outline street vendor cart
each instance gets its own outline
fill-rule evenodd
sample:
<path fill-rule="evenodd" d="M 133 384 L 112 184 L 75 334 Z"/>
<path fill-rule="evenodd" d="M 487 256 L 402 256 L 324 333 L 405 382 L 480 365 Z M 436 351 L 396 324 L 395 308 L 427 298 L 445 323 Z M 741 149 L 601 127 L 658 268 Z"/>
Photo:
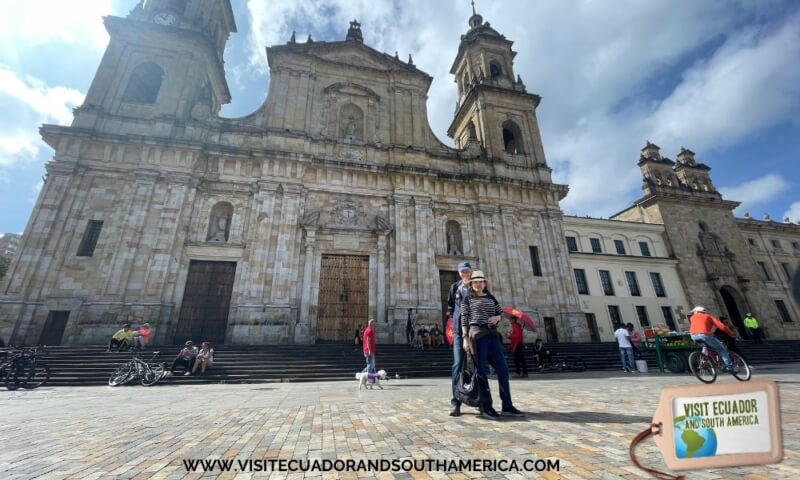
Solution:
<path fill-rule="evenodd" d="M 666 369 L 673 373 L 683 373 L 688 371 L 688 357 L 691 352 L 700 348 L 692 339 L 688 332 L 678 332 L 670 331 L 657 325 L 656 327 L 644 330 L 645 341 L 642 347 L 644 351 L 650 351 L 655 353 L 660 372 L 664 374 Z"/>

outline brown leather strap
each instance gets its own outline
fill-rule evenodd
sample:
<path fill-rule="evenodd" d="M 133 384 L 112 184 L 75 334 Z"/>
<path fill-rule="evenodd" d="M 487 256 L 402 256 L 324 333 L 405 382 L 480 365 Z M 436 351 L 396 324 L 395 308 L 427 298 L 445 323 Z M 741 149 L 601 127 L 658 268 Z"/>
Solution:
<path fill-rule="evenodd" d="M 661 480 L 685 480 L 685 477 L 681 475 L 676 476 L 645 467 L 640 464 L 635 455 L 635 451 L 636 445 L 650 435 L 656 435 L 661 433 L 661 423 L 658 424 L 653 424 L 647 429 L 638 434 L 632 441 L 629 448 L 629 454 L 635 466 L 649 473 L 654 477 Z"/>

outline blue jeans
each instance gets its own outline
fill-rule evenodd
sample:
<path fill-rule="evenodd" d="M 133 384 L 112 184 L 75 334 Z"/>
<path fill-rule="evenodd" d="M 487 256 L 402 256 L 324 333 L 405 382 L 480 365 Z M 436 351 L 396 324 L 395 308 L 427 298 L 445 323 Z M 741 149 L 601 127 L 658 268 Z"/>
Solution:
<path fill-rule="evenodd" d="M 701 340 L 706 343 L 707 346 L 718 353 L 722 358 L 726 368 L 733 368 L 732 360 L 725 346 L 715 337 L 711 335 L 701 334 L 693 334 L 691 337 L 693 341 Z"/>
<path fill-rule="evenodd" d="M 622 360 L 622 365 L 623 369 L 628 369 L 635 370 L 635 365 L 633 351 L 633 347 L 621 347 L 619 348 Z"/>
<path fill-rule="evenodd" d="M 507 409 L 513 406 L 510 393 L 509 374 L 500 337 L 493 335 L 487 335 L 477 341 L 477 372 L 480 377 L 487 379 L 488 367 L 488 361 L 490 357 L 498 377 L 499 391 L 503 409 Z"/>
<path fill-rule="evenodd" d="M 370 355 L 364 355 L 367 363 L 366 367 L 362 370 L 362 373 L 375 373 L 375 357 L 374 353 Z"/>
<path fill-rule="evenodd" d="M 453 352 L 452 381 L 452 392 L 451 405 L 456 406 L 460 406 L 461 402 L 456 399 L 456 391 L 459 375 L 464 361 L 463 338 L 460 334 L 458 335 L 454 335 Z M 460 333 L 460 326 L 459 331 Z"/>

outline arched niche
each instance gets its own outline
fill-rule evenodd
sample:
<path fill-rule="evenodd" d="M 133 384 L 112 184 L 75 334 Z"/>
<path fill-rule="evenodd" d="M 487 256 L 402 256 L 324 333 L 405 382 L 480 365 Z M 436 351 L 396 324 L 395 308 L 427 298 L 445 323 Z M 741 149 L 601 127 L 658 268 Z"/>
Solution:
<path fill-rule="evenodd" d="M 516 155 L 524 153 L 522 146 L 523 145 L 522 134 L 521 130 L 517 124 L 510 120 L 506 120 L 502 125 L 502 131 L 504 150 L 507 153 Z"/>
<path fill-rule="evenodd" d="M 349 103 L 344 105 L 340 108 L 338 120 L 339 128 L 339 137 L 350 140 L 364 140 L 364 114 L 362 109 L 353 103 Z"/>
<path fill-rule="evenodd" d="M 499 79 L 502 75 L 503 71 L 500 65 L 497 61 L 493 60 L 489 63 L 489 75 L 491 79 Z"/>
<path fill-rule="evenodd" d="M 212 242 L 227 242 L 229 238 L 231 221 L 233 212 L 233 207 L 231 203 L 223 201 L 215 204 L 211 211 L 209 218 L 209 224 L 207 236 L 207 241 Z"/>
<path fill-rule="evenodd" d="M 130 76 L 122 98 L 125 102 L 141 103 L 152 104 L 156 102 L 162 83 L 164 75 L 163 69 L 157 64 L 151 62 L 147 62 L 137 66 L 132 72 Z"/>
<path fill-rule="evenodd" d="M 446 226 L 447 254 L 450 255 L 463 256 L 463 245 L 461 227 L 458 221 L 450 220 L 446 222 Z"/>

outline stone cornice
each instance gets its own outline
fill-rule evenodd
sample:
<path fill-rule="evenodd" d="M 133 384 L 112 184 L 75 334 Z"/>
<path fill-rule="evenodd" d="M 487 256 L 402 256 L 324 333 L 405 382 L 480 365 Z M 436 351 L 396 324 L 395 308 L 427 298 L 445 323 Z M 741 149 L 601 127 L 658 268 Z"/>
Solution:
<path fill-rule="evenodd" d="M 601 253 L 579 252 L 569 252 L 570 257 L 583 260 L 595 260 L 607 262 L 612 259 L 618 259 L 620 263 L 624 263 L 632 261 L 639 263 L 656 263 L 677 265 L 680 261 L 674 257 L 637 256 Z"/>

